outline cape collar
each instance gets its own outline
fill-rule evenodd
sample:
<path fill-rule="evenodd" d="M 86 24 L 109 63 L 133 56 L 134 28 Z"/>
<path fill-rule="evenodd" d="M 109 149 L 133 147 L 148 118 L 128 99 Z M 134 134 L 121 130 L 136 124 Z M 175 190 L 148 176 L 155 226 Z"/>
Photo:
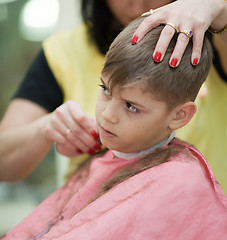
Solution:
<path fill-rule="evenodd" d="M 114 156 L 118 157 L 122 159 L 129 160 L 135 159 L 142 156 L 147 154 L 156 149 L 162 147 L 166 145 L 175 137 L 176 131 L 173 131 L 167 138 L 160 142 L 147 149 L 138 152 L 132 153 L 124 153 L 113 150 L 111 150 L 114 155 Z"/>

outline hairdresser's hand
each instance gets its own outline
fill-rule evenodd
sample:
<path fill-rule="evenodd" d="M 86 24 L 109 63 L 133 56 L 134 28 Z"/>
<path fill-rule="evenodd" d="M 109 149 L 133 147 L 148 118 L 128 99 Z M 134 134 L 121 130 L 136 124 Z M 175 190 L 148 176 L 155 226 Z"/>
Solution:
<path fill-rule="evenodd" d="M 48 139 L 57 143 L 57 148 L 58 152 L 66 156 L 72 157 L 79 154 L 84 153 L 94 154 L 96 150 L 100 150 L 101 149 L 99 141 L 99 137 L 97 133 L 96 121 L 85 113 L 77 102 L 70 100 L 65 103 L 59 107 L 51 114 L 47 124 L 45 128 L 45 133 Z"/>
<path fill-rule="evenodd" d="M 198 64 L 200 58 L 202 45 L 205 32 L 210 25 L 216 30 L 220 30 L 225 27 L 226 21 L 226 9 L 227 5 L 224 0 L 179 0 L 172 3 L 157 9 L 155 9 L 153 14 L 146 17 L 139 27 L 135 32 L 133 42 L 138 38 L 137 42 L 141 40 L 144 35 L 151 29 L 158 25 L 163 24 L 170 23 L 174 25 L 181 31 L 187 30 L 187 31 L 191 30 L 193 34 L 193 50 L 191 58 L 191 62 L 195 65 Z M 175 32 L 174 28 L 170 26 L 166 25 L 162 32 L 155 48 L 153 56 L 155 61 L 160 62 L 164 57 L 165 53 L 170 41 L 173 36 Z M 182 33 L 179 33 L 177 43 L 170 59 L 169 64 L 173 67 L 178 66 L 185 49 L 189 41 L 189 37 Z"/>

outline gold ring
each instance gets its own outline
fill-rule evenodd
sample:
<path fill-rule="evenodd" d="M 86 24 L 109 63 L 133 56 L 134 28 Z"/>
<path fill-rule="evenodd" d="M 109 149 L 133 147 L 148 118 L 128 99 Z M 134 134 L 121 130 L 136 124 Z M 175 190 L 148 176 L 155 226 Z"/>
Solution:
<path fill-rule="evenodd" d="M 142 14 L 141 16 L 148 16 L 153 14 L 154 12 L 153 8 L 152 10 L 151 8 L 149 11 Z"/>
<path fill-rule="evenodd" d="M 71 131 L 69 128 L 65 131 L 65 136 L 67 136 Z"/>
<path fill-rule="evenodd" d="M 175 32 L 176 33 L 180 32 L 179 31 L 177 27 L 178 26 L 176 26 L 172 23 L 167 22 L 166 25 L 170 26 L 170 27 L 174 28 Z"/>
<path fill-rule="evenodd" d="M 193 34 L 191 30 L 183 30 L 179 32 L 184 34 L 189 38 L 190 38 L 194 35 Z"/>

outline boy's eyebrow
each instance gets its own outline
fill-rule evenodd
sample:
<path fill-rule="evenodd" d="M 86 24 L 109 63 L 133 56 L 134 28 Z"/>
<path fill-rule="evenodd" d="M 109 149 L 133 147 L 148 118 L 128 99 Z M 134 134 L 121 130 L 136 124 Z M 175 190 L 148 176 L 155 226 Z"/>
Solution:
<path fill-rule="evenodd" d="M 142 108 L 146 108 L 144 105 L 140 104 L 140 103 L 125 99 L 122 98 L 122 100 L 129 103 L 133 105 L 135 105 Z M 100 79 L 102 83 L 105 87 L 107 87 L 102 77 L 100 77 Z"/>
<path fill-rule="evenodd" d="M 137 102 L 129 99 L 123 98 L 122 99 L 122 100 L 131 104 L 137 106 L 141 108 L 146 108 L 146 106 L 142 103 Z"/>
<path fill-rule="evenodd" d="M 131 104 L 142 108 L 146 108 L 147 107 L 137 102 L 131 101 L 132 100 L 122 99 L 123 100 L 126 102 L 130 103 Z"/>
<path fill-rule="evenodd" d="M 100 79 L 103 85 L 106 87 L 106 84 L 105 84 L 103 79 L 102 78 L 101 76 Z"/>

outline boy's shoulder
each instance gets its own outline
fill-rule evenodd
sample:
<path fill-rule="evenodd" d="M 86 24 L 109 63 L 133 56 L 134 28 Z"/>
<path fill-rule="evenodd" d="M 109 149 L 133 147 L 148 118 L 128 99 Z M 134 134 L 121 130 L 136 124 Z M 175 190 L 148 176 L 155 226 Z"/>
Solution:
<path fill-rule="evenodd" d="M 161 194 L 166 194 L 176 192 L 180 193 L 181 192 L 185 194 L 196 194 L 202 190 L 206 192 L 209 188 L 211 191 L 215 191 L 217 183 L 216 179 L 209 166 L 206 160 L 198 150 L 191 145 L 182 141 L 178 139 L 174 139 L 166 147 L 169 151 L 168 161 L 150 168 L 130 178 L 126 181 L 130 182 L 130 186 L 136 185 L 140 188 L 147 188 L 151 190 L 157 188 L 161 189 Z"/>
<path fill-rule="evenodd" d="M 169 150 L 169 154 L 168 161 L 163 164 L 157 166 L 157 169 L 153 169 L 159 172 L 159 176 L 163 174 L 167 178 L 175 179 L 179 179 L 182 184 L 188 184 L 189 180 L 192 184 L 194 182 L 195 184 L 202 181 L 208 182 L 212 186 L 216 183 L 216 179 L 207 161 L 203 155 L 192 145 L 179 139 L 176 138 L 170 142 L 167 147 Z"/>
<path fill-rule="evenodd" d="M 169 145 L 168 147 L 180 147 L 182 151 L 180 151 L 175 156 L 170 157 L 169 161 L 165 162 L 154 167 L 152 167 L 130 178 L 118 185 L 119 192 L 128 196 L 132 196 L 137 195 L 139 200 L 140 199 L 144 200 L 153 198 L 156 196 L 158 200 L 168 198 L 171 203 L 171 199 L 180 203 L 187 199 L 191 201 L 198 200 L 198 203 L 202 198 L 216 199 L 217 203 L 227 209 L 227 198 L 222 189 L 218 183 L 207 162 L 200 152 L 197 149 L 190 145 L 175 138 Z"/>
<path fill-rule="evenodd" d="M 210 167 L 208 162 L 202 154 L 198 149 L 192 145 L 177 138 L 175 138 L 169 145 L 170 148 L 174 148 L 178 149 L 178 154 L 172 156 L 169 162 L 172 163 L 172 162 L 185 163 L 192 171 L 196 171 L 196 169 L 200 169 L 203 173 L 207 179 L 212 185 L 216 183 L 216 179 Z"/>
<path fill-rule="evenodd" d="M 143 173 L 151 177 L 152 175 L 153 181 L 162 182 L 167 182 L 173 186 L 178 187 L 185 187 L 193 184 L 197 184 L 202 181 L 208 181 L 212 182 L 212 180 L 206 177 L 211 175 L 207 167 L 208 164 L 204 157 L 203 159 L 200 154 L 196 152 L 196 149 L 192 146 L 178 139 L 175 139 L 170 142 L 167 147 L 169 156 L 167 161 L 152 168 L 148 169 L 147 173 Z"/>

